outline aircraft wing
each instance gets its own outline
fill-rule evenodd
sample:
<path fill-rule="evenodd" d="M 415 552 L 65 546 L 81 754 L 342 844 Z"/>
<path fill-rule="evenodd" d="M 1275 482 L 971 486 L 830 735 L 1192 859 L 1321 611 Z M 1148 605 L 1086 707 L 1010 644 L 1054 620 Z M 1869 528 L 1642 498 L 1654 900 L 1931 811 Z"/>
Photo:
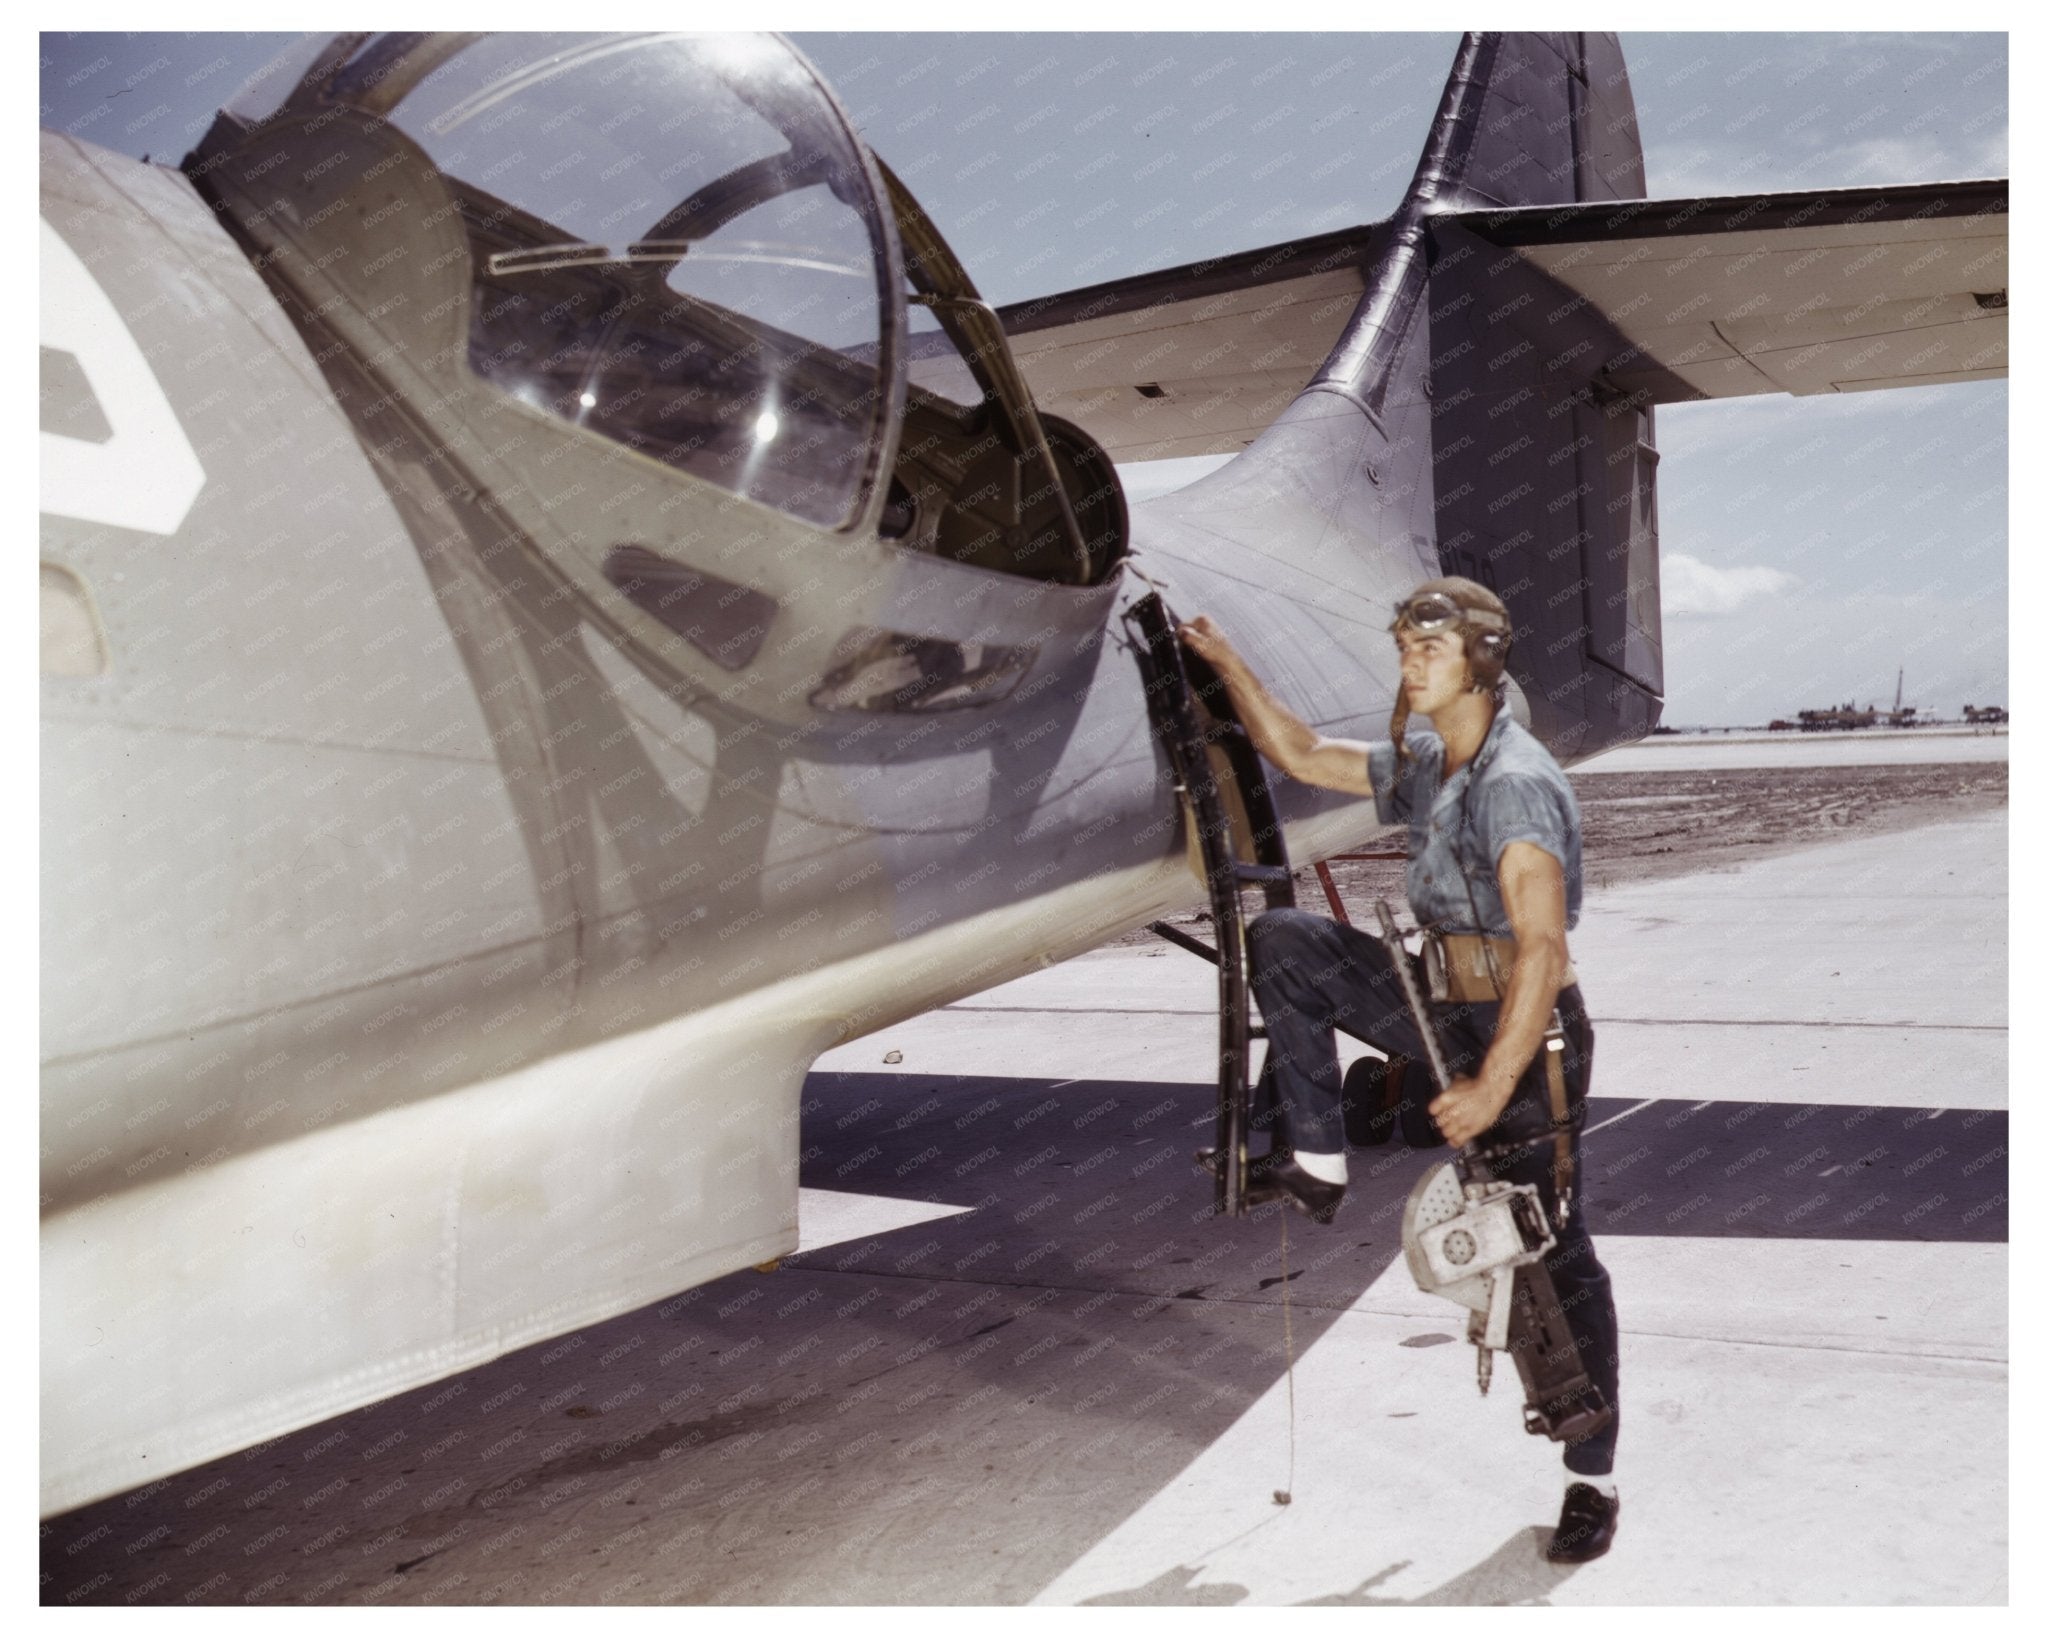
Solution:
<path fill-rule="evenodd" d="M 1654 404 L 1785 391 L 1800 394 L 1997 378 L 2007 375 L 2007 180 L 1997 180 L 1444 213 L 1429 218 L 1432 255 L 1501 254 L 1523 259 L 1560 285 L 1560 302 L 1592 303 L 1626 343 L 1605 369 L 1616 391 Z M 1120 462 L 1234 452 L 1246 446 L 1310 380 L 1338 340 L 1364 286 L 1376 229 L 1364 226 L 1022 302 L 998 310 L 1040 407 L 1080 423 Z M 911 362 L 913 382 L 958 393 L 967 373 L 948 349 Z"/>
<path fill-rule="evenodd" d="M 1250 443 L 1304 387 L 1335 345 L 1363 292 L 1373 228 L 1360 227 L 1039 298 L 997 309 L 1039 407 L 1081 424 L 1118 462 L 1237 452 Z M 971 397 L 965 365 L 936 337 L 913 349 L 909 375 L 914 384 Z"/>
<path fill-rule="evenodd" d="M 1430 226 L 1442 256 L 1459 232 L 1537 266 L 1572 294 L 1594 304 L 1632 347 L 1605 366 L 1614 386 L 1654 403 L 1784 392 L 1801 395 L 2001 378 L 2007 374 L 2007 180 L 1995 180 L 1529 209 L 1435 217 Z"/>

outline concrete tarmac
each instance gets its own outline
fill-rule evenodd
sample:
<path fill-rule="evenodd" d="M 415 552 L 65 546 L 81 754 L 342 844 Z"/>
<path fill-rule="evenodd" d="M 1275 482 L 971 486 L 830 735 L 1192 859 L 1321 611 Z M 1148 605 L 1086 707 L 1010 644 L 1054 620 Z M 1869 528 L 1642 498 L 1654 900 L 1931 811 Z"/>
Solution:
<path fill-rule="evenodd" d="M 805 1090 L 802 1250 L 771 1273 L 746 1272 L 44 1524 L 44 1603 L 912 1604 L 1999 1603 L 2007 1597 L 2005 820 L 2002 813 L 1589 896 L 1573 947 L 1599 1033 L 1585 1193 L 1590 1226 L 1614 1278 L 1622 1330 L 1621 1532 L 1614 1553 L 1586 1567 L 1549 1566 L 1539 1552 L 1561 1490 L 1555 1446 L 1521 1434 L 1512 1366 L 1479 1398 L 1459 1309 L 1417 1293 L 1398 1257 L 1399 1206 L 1442 1150 L 1356 1150 L 1347 1204 L 1327 1229 L 1272 1209 L 1221 1221 L 1188 1157 L 1212 1125 L 1215 982 L 1209 966 L 1173 948 L 1104 950 L 852 1044 L 822 1059 Z"/>

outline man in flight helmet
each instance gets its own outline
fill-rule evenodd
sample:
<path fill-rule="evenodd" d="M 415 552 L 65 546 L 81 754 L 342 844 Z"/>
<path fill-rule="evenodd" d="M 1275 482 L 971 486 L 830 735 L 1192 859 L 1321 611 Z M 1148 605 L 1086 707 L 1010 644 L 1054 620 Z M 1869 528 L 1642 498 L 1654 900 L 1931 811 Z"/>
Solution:
<path fill-rule="evenodd" d="M 1619 1509 L 1612 1473 L 1619 1416 L 1616 1320 L 1610 1285 L 1572 1196 L 1594 1039 L 1565 940 L 1581 908 L 1581 827 L 1575 795 L 1553 756 L 1506 710 L 1505 672 L 1514 634 L 1506 605 L 1487 587 L 1455 575 L 1425 582 L 1400 603 L 1391 622 L 1402 678 L 1384 743 L 1326 738 L 1277 701 L 1212 621 L 1201 616 L 1180 627 L 1185 645 L 1215 668 L 1256 748 L 1287 775 L 1324 788 L 1374 798 L 1381 822 L 1408 825 L 1407 897 L 1428 935 L 1431 1014 L 1454 1080 L 1427 1108 L 1445 1140 L 1476 1146 L 1497 1178 L 1536 1185 L 1558 1240 L 1544 1258 L 1585 1368 L 1615 1414 L 1598 1432 L 1564 1447 L 1567 1486 L 1561 1520 L 1546 1551 L 1554 1561 L 1583 1562 L 1608 1550 Z M 1364 932 L 1296 908 L 1263 913 L 1249 927 L 1250 976 L 1267 1031 L 1273 1146 L 1252 1168 L 1248 1199 L 1283 1202 L 1323 1223 L 1332 1219 L 1348 1183 L 1334 1026 L 1418 1065 L 1425 1057 L 1384 943 Z M 1412 715 L 1427 717 L 1433 732 L 1408 735 Z"/>

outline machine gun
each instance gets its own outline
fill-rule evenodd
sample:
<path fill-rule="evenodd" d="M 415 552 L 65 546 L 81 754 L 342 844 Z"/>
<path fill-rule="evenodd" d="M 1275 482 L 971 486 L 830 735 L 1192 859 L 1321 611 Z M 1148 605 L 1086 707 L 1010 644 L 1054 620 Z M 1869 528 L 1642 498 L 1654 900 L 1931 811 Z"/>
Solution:
<path fill-rule="evenodd" d="M 1467 1339 L 1478 1347 L 1478 1381 L 1482 1395 L 1490 1387 L 1493 1352 L 1505 1349 L 1513 1356 L 1524 1387 L 1524 1430 L 1560 1441 L 1577 1441 L 1605 1427 L 1614 1414 L 1585 1370 L 1543 1258 L 1556 1242 L 1536 1187 L 1497 1180 L 1471 1144 L 1420 1178 L 1404 1205 L 1401 1243 L 1418 1289 L 1437 1294 L 1468 1308 Z M 1388 903 L 1381 899 L 1376 906 L 1384 942 L 1423 1043 L 1431 1078 L 1440 1094 L 1452 1080 L 1434 1026 Z"/>

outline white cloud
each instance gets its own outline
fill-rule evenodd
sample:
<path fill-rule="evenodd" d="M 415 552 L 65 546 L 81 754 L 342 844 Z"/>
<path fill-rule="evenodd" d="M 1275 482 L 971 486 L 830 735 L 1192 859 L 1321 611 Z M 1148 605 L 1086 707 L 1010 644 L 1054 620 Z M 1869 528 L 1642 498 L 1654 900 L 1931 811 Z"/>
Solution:
<path fill-rule="evenodd" d="M 1786 590 L 1797 584 L 1795 576 L 1780 570 L 1762 566 L 1714 567 L 1685 554 L 1669 553 L 1662 556 L 1661 587 L 1662 611 L 1665 616 L 1726 616 L 1753 600 Z"/>

